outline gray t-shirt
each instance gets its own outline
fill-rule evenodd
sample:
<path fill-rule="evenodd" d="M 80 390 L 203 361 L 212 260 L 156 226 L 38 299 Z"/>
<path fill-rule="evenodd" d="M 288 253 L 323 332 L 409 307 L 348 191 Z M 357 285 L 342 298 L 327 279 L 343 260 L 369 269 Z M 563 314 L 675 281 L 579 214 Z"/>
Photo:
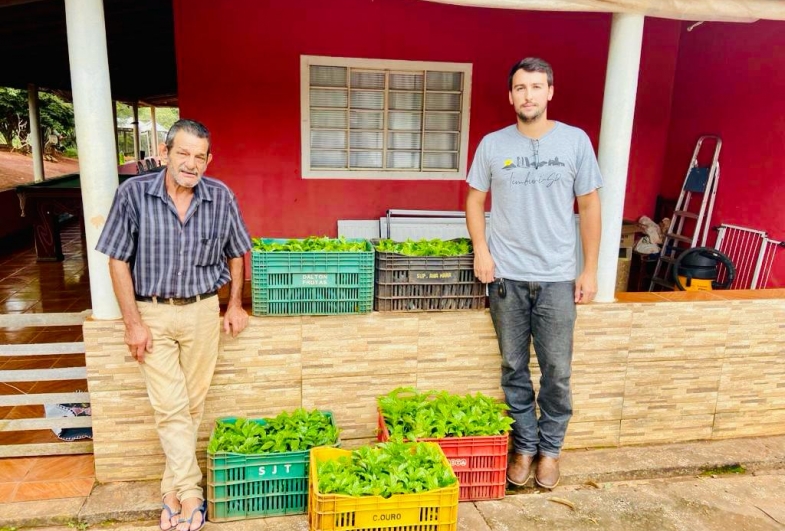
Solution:
<path fill-rule="evenodd" d="M 555 121 L 555 126 L 537 141 L 520 133 L 515 124 L 485 136 L 477 149 L 467 180 L 470 186 L 481 191 L 491 191 L 492 203 L 490 223 L 486 234 L 491 255 L 496 265 L 495 277 L 515 280 L 551 282 L 575 280 L 575 256 L 576 230 L 573 207 L 576 196 L 585 195 L 602 186 L 602 178 L 590 140 L 583 130 Z"/>

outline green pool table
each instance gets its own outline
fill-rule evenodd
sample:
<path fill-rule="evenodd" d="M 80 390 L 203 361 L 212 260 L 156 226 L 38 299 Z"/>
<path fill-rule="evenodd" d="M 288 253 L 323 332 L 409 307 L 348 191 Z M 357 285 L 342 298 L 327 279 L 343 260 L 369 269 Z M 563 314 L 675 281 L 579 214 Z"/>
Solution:
<path fill-rule="evenodd" d="M 79 174 L 69 174 L 40 182 L 18 186 L 16 190 L 20 201 L 21 215 L 30 219 L 33 227 L 35 244 L 38 261 L 60 261 L 64 260 L 60 235 L 60 221 L 64 214 L 69 214 L 81 218 L 83 213 L 80 177 Z M 120 175 L 120 183 L 133 176 L 129 175 Z"/>

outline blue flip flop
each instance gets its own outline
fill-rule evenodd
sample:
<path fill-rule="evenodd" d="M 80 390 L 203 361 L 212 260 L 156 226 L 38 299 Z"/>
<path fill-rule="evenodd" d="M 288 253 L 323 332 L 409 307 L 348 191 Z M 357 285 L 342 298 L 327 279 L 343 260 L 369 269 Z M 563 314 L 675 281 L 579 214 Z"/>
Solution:
<path fill-rule="evenodd" d="M 173 511 L 171 507 L 169 507 L 166 503 L 162 501 L 162 509 L 168 513 L 169 517 L 170 524 L 171 524 L 171 519 L 175 516 L 181 515 L 180 511 Z M 170 531 L 175 529 L 176 525 L 171 526 L 165 530 L 162 526 L 159 517 L 159 528 L 163 531 Z"/>
<path fill-rule="evenodd" d="M 200 524 L 197 528 L 189 531 L 197 531 L 201 530 L 204 526 L 206 522 L 206 503 L 203 499 L 202 503 L 193 510 L 189 518 L 180 518 L 178 521 L 178 525 L 182 523 L 189 523 L 189 529 L 195 515 L 198 511 L 201 515 L 202 519 Z"/>

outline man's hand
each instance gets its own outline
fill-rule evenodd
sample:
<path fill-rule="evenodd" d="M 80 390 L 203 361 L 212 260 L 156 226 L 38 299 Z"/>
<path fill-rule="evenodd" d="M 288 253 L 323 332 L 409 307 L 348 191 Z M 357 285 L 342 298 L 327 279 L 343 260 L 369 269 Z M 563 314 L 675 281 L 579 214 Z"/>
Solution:
<path fill-rule="evenodd" d="M 152 352 L 153 345 L 151 333 L 147 325 L 142 322 L 138 324 L 126 325 L 124 340 L 128 346 L 131 355 L 139 364 L 144 363 L 144 359 L 147 352 Z"/>
<path fill-rule="evenodd" d="M 580 304 L 585 304 L 591 302 L 594 298 L 597 292 L 597 283 L 596 274 L 589 273 L 585 271 L 576 279 L 575 288 L 575 303 Z"/>
<path fill-rule="evenodd" d="M 495 266 L 494 262 L 488 250 L 480 251 L 475 250 L 474 265 L 474 272 L 476 277 L 482 282 L 487 284 L 494 280 Z"/>
<path fill-rule="evenodd" d="M 225 333 L 230 334 L 235 337 L 244 330 L 248 323 L 248 313 L 239 305 L 232 305 L 227 307 L 224 317 L 224 329 Z"/>

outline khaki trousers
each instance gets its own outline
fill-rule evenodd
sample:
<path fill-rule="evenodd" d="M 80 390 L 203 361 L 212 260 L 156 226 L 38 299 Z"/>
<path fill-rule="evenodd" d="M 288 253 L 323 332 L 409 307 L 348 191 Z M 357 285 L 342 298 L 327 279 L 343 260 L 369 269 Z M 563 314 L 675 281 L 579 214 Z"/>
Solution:
<path fill-rule="evenodd" d="M 152 352 L 148 352 L 140 368 L 145 380 L 149 397 L 155 413 L 156 428 L 167 461 L 161 484 L 161 496 L 175 491 L 180 500 L 194 497 L 205 499 L 200 484 L 203 477 L 196 458 L 196 445 L 198 430 L 203 414 L 205 398 L 209 390 L 217 359 L 220 329 L 218 296 L 214 296 L 191 304 L 178 306 L 162 302 L 136 302 L 142 318 L 151 331 L 153 343 Z"/>

